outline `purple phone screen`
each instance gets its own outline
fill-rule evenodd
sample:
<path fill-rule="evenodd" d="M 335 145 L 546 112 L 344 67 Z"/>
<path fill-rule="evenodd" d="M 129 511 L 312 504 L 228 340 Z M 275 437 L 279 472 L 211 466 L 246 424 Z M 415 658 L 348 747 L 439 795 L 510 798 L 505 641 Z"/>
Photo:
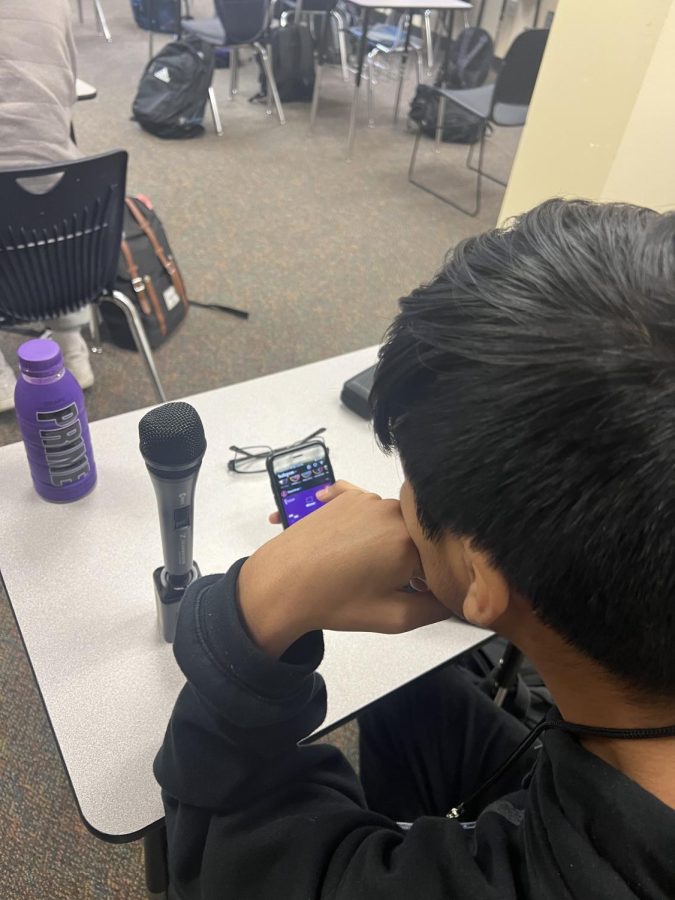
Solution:
<path fill-rule="evenodd" d="M 276 478 L 287 521 L 290 525 L 317 509 L 323 505 L 316 497 L 316 491 L 328 484 L 334 483 L 328 460 L 324 457 L 308 463 L 303 463 L 275 473 Z"/>

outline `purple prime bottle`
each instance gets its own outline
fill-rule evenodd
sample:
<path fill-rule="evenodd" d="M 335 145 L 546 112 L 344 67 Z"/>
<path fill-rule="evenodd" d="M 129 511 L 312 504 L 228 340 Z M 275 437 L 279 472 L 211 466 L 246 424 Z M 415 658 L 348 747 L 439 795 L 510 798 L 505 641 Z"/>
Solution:
<path fill-rule="evenodd" d="M 78 499 L 90 491 L 96 483 L 96 471 L 91 445 L 83 392 L 72 373 L 66 370 L 59 345 L 52 340 L 36 339 L 22 344 L 18 350 L 20 372 L 15 391 L 16 415 L 25 445 L 30 469 L 35 488 L 39 495 L 52 502 L 68 502 Z"/>

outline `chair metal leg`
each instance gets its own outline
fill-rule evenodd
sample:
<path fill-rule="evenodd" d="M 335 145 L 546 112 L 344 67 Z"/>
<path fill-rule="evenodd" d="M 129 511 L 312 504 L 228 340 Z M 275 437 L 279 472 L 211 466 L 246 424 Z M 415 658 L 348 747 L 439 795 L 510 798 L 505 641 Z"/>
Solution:
<path fill-rule="evenodd" d="M 167 398 L 159 378 L 150 346 L 138 313 L 132 302 L 122 293 L 114 290 L 110 295 L 106 294 L 101 297 L 99 302 L 108 301 L 120 308 L 124 313 L 138 351 L 142 356 L 149 372 L 156 392 L 161 402 L 166 402 Z"/>
<path fill-rule="evenodd" d="M 445 195 L 439 193 L 415 178 L 415 166 L 419 144 L 422 132 L 419 127 L 416 135 L 408 171 L 408 179 L 410 183 L 469 216 L 474 217 L 480 212 L 481 198 L 481 190 L 482 166 L 487 123 L 484 123 L 480 141 L 478 168 L 473 170 L 477 172 L 474 207 L 470 208 L 464 207 Z M 472 151 L 473 146 L 469 150 L 469 155 Z"/>
<path fill-rule="evenodd" d="M 421 52 L 415 51 L 414 50 L 415 54 L 417 63 L 416 68 L 416 76 L 418 85 L 424 82 L 424 64 Z"/>
<path fill-rule="evenodd" d="M 363 66 L 367 41 L 367 36 L 371 13 L 371 8 L 365 7 L 362 14 L 361 35 L 359 41 L 356 76 L 350 116 L 347 151 L 347 158 L 352 159 L 355 136 L 358 108 L 359 97 Z"/>
<path fill-rule="evenodd" d="M 323 64 L 319 63 L 316 68 L 315 79 L 313 91 L 310 115 L 310 131 L 312 131 L 314 127 L 318 109 L 320 91 L 320 87 L 323 71 Z"/>
<path fill-rule="evenodd" d="M 427 60 L 427 71 L 431 73 L 434 66 L 434 56 L 433 39 L 431 25 L 431 19 L 432 11 L 428 9 L 423 12 L 425 36 L 425 45 Z"/>
<path fill-rule="evenodd" d="M 332 9 L 330 15 L 334 22 L 336 28 L 342 76 L 343 81 L 347 82 L 349 78 L 348 59 L 347 46 L 345 34 L 346 30 L 346 24 L 342 15 L 337 9 Z"/>
<path fill-rule="evenodd" d="M 404 75 L 409 53 L 412 24 L 413 17 L 410 10 L 407 15 L 405 40 L 400 62 L 399 75 L 394 111 L 393 121 L 395 125 L 398 120 L 399 111 Z"/>
<path fill-rule="evenodd" d="M 445 97 L 441 97 L 439 102 L 437 116 L 435 135 L 435 152 L 439 154 L 441 145 L 442 139 L 444 121 L 445 117 L 446 99 Z"/>
<path fill-rule="evenodd" d="M 97 30 L 102 32 L 107 42 L 111 42 L 112 39 L 103 10 L 100 0 L 93 0 L 95 13 L 97 22 Z"/>
<path fill-rule="evenodd" d="M 208 96 L 210 108 L 215 129 L 218 136 L 222 136 L 223 132 L 214 90 L 211 85 L 208 90 Z"/>
<path fill-rule="evenodd" d="M 480 174 L 480 176 L 489 180 L 503 187 L 507 187 L 507 182 L 500 179 L 486 172 L 482 167 L 482 158 L 479 163 L 479 167 L 472 165 L 471 161 L 475 144 L 471 145 L 466 164 L 469 169 Z"/>
<path fill-rule="evenodd" d="M 101 354 L 103 351 L 100 334 L 99 315 L 99 310 L 97 304 L 90 304 L 89 308 L 90 316 L 89 326 L 90 340 L 90 349 L 93 354 Z"/>
<path fill-rule="evenodd" d="M 233 100 L 238 91 L 238 64 L 239 66 L 238 52 L 237 48 L 230 48 L 229 54 L 230 72 L 230 81 L 228 99 Z"/>
<path fill-rule="evenodd" d="M 260 54 L 267 81 L 267 88 L 268 110 L 270 106 L 271 99 L 273 98 L 280 124 L 284 125 L 286 121 L 273 72 L 271 53 L 260 42 L 255 42 L 253 46 Z"/>
<path fill-rule="evenodd" d="M 377 53 L 377 48 L 367 55 L 367 61 L 368 68 L 367 89 L 367 113 L 368 127 L 372 128 L 375 124 L 373 110 L 373 95 L 374 73 L 375 70 L 373 54 Z"/>

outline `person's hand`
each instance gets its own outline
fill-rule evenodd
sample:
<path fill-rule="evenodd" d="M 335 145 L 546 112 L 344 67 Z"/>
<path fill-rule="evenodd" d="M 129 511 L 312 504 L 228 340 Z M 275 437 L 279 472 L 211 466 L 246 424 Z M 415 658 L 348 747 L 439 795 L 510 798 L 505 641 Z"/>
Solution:
<path fill-rule="evenodd" d="M 386 500 L 339 481 L 319 497 L 327 505 L 305 517 L 264 545 L 245 562 L 239 574 L 238 593 L 242 614 L 253 640 L 268 653 L 278 656 L 300 636 L 315 629 L 399 633 L 448 618 L 449 612 L 431 593 L 406 591 L 409 580 L 421 573 L 419 557 L 402 518 L 398 501 Z"/>
<path fill-rule="evenodd" d="M 316 497 L 324 504 L 334 499 L 342 493 L 350 490 L 365 493 L 362 489 L 345 480 L 340 480 L 327 486 L 316 492 Z M 277 509 L 268 515 L 268 522 L 273 525 L 282 525 L 281 515 Z"/>

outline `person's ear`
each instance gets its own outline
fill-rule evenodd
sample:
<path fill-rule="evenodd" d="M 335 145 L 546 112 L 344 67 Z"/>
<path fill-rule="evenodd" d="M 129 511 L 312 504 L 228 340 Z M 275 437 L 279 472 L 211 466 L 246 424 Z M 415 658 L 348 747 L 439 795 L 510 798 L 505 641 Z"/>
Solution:
<path fill-rule="evenodd" d="M 507 611 L 511 597 L 510 589 L 503 575 L 492 564 L 486 554 L 472 547 L 469 541 L 464 541 L 464 554 L 465 564 L 470 577 L 470 583 L 463 602 L 462 616 L 470 623 L 486 628 L 492 628 L 495 621 Z"/>

